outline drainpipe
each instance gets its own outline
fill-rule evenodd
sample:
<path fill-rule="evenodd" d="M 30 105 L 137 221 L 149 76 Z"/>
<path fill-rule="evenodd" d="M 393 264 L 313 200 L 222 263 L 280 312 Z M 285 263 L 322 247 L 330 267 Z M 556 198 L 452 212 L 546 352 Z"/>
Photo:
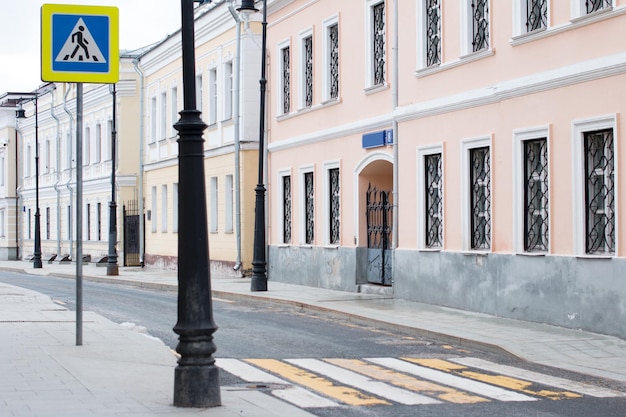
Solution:
<path fill-rule="evenodd" d="M 60 121 L 54 110 L 55 104 L 55 89 L 51 93 L 51 108 L 50 110 L 51 116 L 56 122 L 56 142 L 57 146 L 56 159 L 56 180 L 53 186 L 57 196 L 57 208 L 56 213 L 57 221 L 56 229 L 57 227 L 57 256 L 61 257 L 61 204 L 60 199 L 61 191 L 59 185 L 61 180 L 60 175 L 60 150 L 58 146 L 60 143 Z"/>
<path fill-rule="evenodd" d="M 229 4 L 228 8 L 232 16 L 236 23 L 236 50 L 234 70 L 235 74 L 234 84 L 234 124 L 235 176 L 235 210 L 236 248 L 237 252 L 236 263 L 233 269 L 238 272 L 242 265 L 241 258 L 241 219 L 240 176 L 240 64 L 241 42 L 241 21 L 233 5 L 233 0 L 229 0 Z"/>
<path fill-rule="evenodd" d="M 71 156 L 73 152 L 73 139 L 72 134 L 73 130 L 72 126 L 74 122 L 73 116 L 67 106 L 67 98 L 72 89 L 72 84 L 67 84 L 70 86 L 66 90 L 64 97 L 63 107 L 66 114 L 68 115 L 70 123 L 68 150 L 69 156 L 69 174 L 68 179 L 65 185 L 69 192 L 70 211 L 69 214 L 70 223 L 69 236 L 69 241 L 70 259 L 75 259 L 73 251 L 74 251 L 73 238 L 73 230 L 74 224 L 72 216 L 74 212 L 72 205 L 74 200 L 73 194 L 75 194 L 71 184 L 72 180 L 72 161 Z"/>
<path fill-rule="evenodd" d="M 398 218 L 399 198 L 399 172 L 398 123 L 395 115 L 395 111 L 398 107 L 398 102 L 399 88 L 398 81 L 399 77 L 398 54 L 398 6 L 399 0 L 393 0 L 393 23 L 392 60 L 392 99 L 393 123 L 392 127 L 393 131 L 393 211 L 392 234 L 392 247 L 397 250 L 398 244 L 399 220 Z"/>
<path fill-rule="evenodd" d="M 21 229 L 19 227 L 23 220 L 23 216 L 19 208 L 19 204 L 21 199 L 22 185 L 18 184 L 21 178 L 19 171 L 20 164 L 19 163 L 19 155 L 20 157 L 19 146 L 20 145 L 19 136 L 23 135 L 19 127 L 19 122 L 17 118 L 15 120 L 15 149 L 16 147 L 15 156 L 15 182 L 16 198 L 15 203 L 16 217 L 19 221 L 16 221 L 16 260 L 20 260 L 20 249 L 22 246 L 22 240 L 23 238 Z"/>
<path fill-rule="evenodd" d="M 139 65 L 139 59 L 134 57 L 133 62 L 134 68 L 140 79 L 140 124 L 139 128 L 140 144 L 139 149 L 140 153 L 139 157 L 140 161 L 139 174 L 139 183 L 138 187 L 139 193 L 139 211 L 140 215 L 139 222 L 139 243 L 140 261 L 142 268 L 144 265 L 144 220 L 143 216 L 144 210 L 144 203 L 143 198 L 144 194 L 143 189 L 144 154 L 144 100 L 145 102 L 144 93 L 144 74 Z"/>

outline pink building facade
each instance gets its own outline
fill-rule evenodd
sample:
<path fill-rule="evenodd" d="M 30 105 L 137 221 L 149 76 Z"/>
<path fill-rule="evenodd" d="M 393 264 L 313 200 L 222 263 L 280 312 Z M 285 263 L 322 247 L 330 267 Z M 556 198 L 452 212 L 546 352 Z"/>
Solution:
<path fill-rule="evenodd" d="M 626 150 L 621 144 L 626 91 L 626 47 L 618 40 L 626 37 L 626 0 L 509 0 L 412 1 L 372 0 L 329 1 L 271 1 L 268 12 L 268 206 L 269 280 L 353 291 L 381 288 L 400 298 L 626 337 L 625 185 L 618 179 L 626 164 Z"/>

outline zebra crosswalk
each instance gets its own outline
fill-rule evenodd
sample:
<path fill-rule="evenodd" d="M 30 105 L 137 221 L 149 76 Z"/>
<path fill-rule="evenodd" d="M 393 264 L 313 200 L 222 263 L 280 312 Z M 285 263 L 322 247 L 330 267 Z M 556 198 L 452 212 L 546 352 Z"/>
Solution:
<path fill-rule="evenodd" d="M 428 405 L 448 403 L 469 404 L 493 401 L 514 402 L 525 402 L 545 400 L 564 400 L 584 397 L 626 397 L 626 393 L 484 360 L 470 357 L 447 359 L 449 360 L 405 357 L 401 358 L 382 357 L 353 359 L 337 358 L 314 359 L 310 358 L 290 359 L 242 359 L 220 358 L 216 361 L 218 367 L 254 386 L 266 387 L 273 396 L 301 408 L 320 408 L 346 406 Z"/>

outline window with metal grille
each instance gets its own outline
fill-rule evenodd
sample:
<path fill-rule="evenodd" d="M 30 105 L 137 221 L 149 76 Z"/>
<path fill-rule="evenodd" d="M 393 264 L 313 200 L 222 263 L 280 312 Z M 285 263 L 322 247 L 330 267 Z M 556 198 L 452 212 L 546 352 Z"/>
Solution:
<path fill-rule="evenodd" d="M 441 7 L 440 0 L 426 0 L 425 4 L 426 8 L 426 67 L 441 64 Z"/>
<path fill-rule="evenodd" d="M 548 10 L 548 0 L 526 0 L 526 31 L 531 32 L 540 29 L 546 28 L 548 20 L 547 16 Z"/>
<path fill-rule="evenodd" d="M 471 234 L 471 249 L 489 249 L 491 244 L 491 200 L 490 177 L 490 162 L 489 147 L 482 147 L 470 149 L 470 188 Z"/>
<path fill-rule="evenodd" d="M 339 168 L 334 168 L 329 170 L 329 198 L 330 204 L 329 211 L 330 220 L 329 229 L 330 244 L 340 244 L 340 175 Z"/>
<path fill-rule="evenodd" d="M 385 46 L 385 3 L 382 2 L 372 7 L 373 20 L 372 18 L 373 28 L 373 85 L 381 85 L 385 83 L 385 63 L 386 59 Z"/>
<path fill-rule="evenodd" d="M 472 0 L 471 6 L 472 8 L 472 32 L 473 36 L 472 43 L 473 51 L 476 52 L 489 47 L 489 0 Z"/>
<path fill-rule="evenodd" d="M 524 156 L 524 250 L 530 252 L 548 251 L 549 225 L 548 221 L 549 203 L 548 176 L 548 164 L 547 141 L 545 137 L 538 139 L 528 140 L 523 142 Z"/>
<path fill-rule="evenodd" d="M 329 55 L 330 93 L 330 99 L 337 99 L 339 96 L 339 53 L 338 30 L 338 24 L 334 24 L 328 28 L 329 44 Z"/>
<path fill-rule="evenodd" d="M 442 156 L 440 152 L 436 154 L 428 155 L 424 156 L 425 169 L 424 184 L 426 193 L 425 194 L 425 246 L 428 248 L 438 248 L 442 247 L 443 237 L 443 231 L 442 200 L 443 196 L 442 189 Z"/>
<path fill-rule="evenodd" d="M 99 242 L 102 238 L 102 208 L 101 203 L 97 203 L 97 239 Z"/>
<path fill-rule="evenodd" d="M 91 240 L 91 215 L 90 204 L 86 204 L 86 240 Z"/>
<path fill-rule="evenodd" d="M 586 132 L 584 136 L 585 197 L 586 227 L 586 253 L 591 254 L 601 253 L 613 254 L 615 250 L 615 222 L 614 179 L 614 156 L 613 129 L 605 129 L 596 131 Z"/>
<path fill-rule="evenodd" d="M 290 107 L 291 103 L 290 94 L 291 87 L 290 82 L 290 47 L 286 47 L 282 49 L 282 100 L 283 104 L 282 109 L 284 114 L 288 114 L 290 111 Z"/>
<path fill-rule="evenodd" d="M 49 240 L 51 236 L 50 235 L 50 229 L 51 231 L 50 223 L 51 219 L 50 214 L 50 208 L 48 207 L 46 207 L 46 239 Z"/>
<path fill-rule="evenodd" d="M 311 107 L 313 103 L 313 40 L 312 36 L 308 36 L 303 40 L 304 58 L 304 107 Z"/>
<path fill-rule="evenodd" d="M 602 9 L 612 7 L 612 0 L 586 0 L 585 3 L 586 9 L 586 13 L 589 14 Z"/>
<path fill-rule="evenodd" d="M 283 204 L 283 243 L 291 243 L 292 235 L 292 205 L 291 182 L 291 175 L 287 175 L 282 177 L 283 197 L 282 206 Z"/>
<path fill-rule="evenodd" d="M 305 243 L 310 244 L 314 243 L 314 181 L 313 172 L 308 172 L 304 174 L 305 210 Z"/>

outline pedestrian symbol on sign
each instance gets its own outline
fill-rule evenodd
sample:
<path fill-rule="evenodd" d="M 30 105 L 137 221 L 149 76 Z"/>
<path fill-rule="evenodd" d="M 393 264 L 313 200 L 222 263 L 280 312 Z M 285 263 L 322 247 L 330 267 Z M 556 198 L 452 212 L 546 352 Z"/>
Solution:
<path fill-rule="evenodd" d="M 55 58 L 55 62 L 83 62 L 103 63 L 107 62 L 83 19 L 79 18 L 73 29 L 63 45 L 60 51 Z"/>

